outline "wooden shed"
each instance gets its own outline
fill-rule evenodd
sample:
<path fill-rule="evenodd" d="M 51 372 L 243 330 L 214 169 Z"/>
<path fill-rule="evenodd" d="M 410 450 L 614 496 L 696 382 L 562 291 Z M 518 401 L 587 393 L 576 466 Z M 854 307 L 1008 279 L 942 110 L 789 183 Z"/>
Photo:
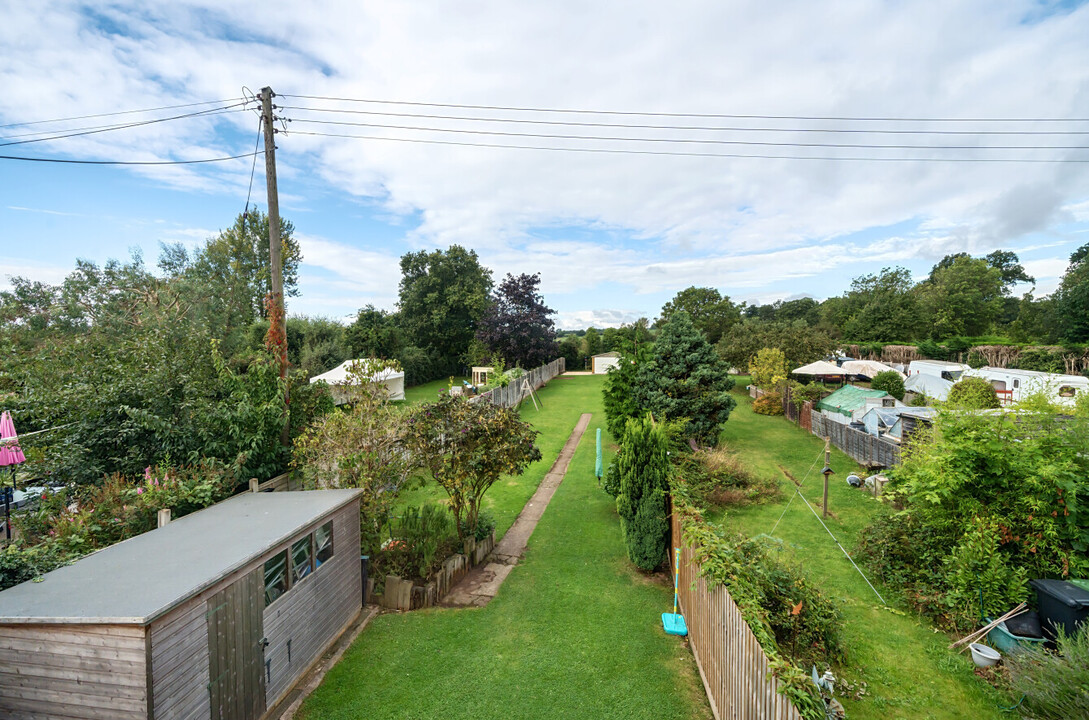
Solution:
<path fill-rule="evenodd" d="M 41 582 L 27 582 L 0 593 L 0 717 L 13 720 L 51 718 L 101 720 L 256 720 L 270 713 L 328 647 L 355 621 L 362 607 L 358 489 L 243 494 L 103 550 L 45 575 Z"/>

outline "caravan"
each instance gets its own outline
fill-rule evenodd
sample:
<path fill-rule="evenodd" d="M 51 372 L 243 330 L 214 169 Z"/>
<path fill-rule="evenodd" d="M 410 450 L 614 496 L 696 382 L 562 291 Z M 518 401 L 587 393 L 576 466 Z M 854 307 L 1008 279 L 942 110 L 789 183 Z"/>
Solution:
<path fill-rule="evenodd" d="M 926 359 L 912 361 L 909 365 L 907 373 L 909 377 L 921 374 L 941 378 L 954 383 L 959 380 L 964 373 L 972 368 L 968 365 L 963 363 Z"/>
<path fill-rule="evenodd" d="M 988 381 L 995 389 L 1003 404 L 1017 403 L 1031 395 L 1042 392 L 1047 394 L 1050 400 L 1061 405 L 1072 406 L 1078 394 L 1089 392 L 1089 378 L 1084 376 L 985 366 L 978 369 L 969 369 L 964 376 L 980 377 Z"/>

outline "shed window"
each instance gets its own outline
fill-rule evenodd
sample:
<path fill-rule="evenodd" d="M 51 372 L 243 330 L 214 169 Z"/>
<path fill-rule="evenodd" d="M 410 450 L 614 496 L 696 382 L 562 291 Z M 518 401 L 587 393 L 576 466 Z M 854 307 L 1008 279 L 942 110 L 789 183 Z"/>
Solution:
<path fill-rule="evenodd" d="M 292 564 L 292 585 L 298 582 L 305 577 L 312 571 L 312 548 L 311 543 L 312 539 L 312 535 L 308 535 L 292 544 L 291 550 Z"/>
<path fill-rule="evenodd" d="M 266 562 L 264 566 L 265 588 L 265 607 L 269 605 L 286 592 L 288 587 L 287 568 L 287 553 L 285 551 L 276 554 Z"/>
<path fill-rule="evenodd" d="M 333 556 L 334 549 L 333 542 L 333 524 L 331 520 L 315 530 L 315 567 L 318 567 Z"/>

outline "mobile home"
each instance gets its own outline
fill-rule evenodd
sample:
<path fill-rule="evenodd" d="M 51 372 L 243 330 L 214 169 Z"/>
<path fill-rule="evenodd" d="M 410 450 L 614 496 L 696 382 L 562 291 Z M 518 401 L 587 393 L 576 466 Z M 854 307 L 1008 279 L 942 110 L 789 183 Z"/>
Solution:
<path fill-rule="evenodd" d="M 912 361 L 909 365 L 907 373 L 909 377 L 918 374 L 930 375 L 956 383 L 966 371 L 971 369 L 969 365 L 963 363 L 926 359 Z"/>
<path fill-rule="evenodd" d="M 984 378 L 993 386 L 1004 404 L 1016 403 L 1035 393 L 1045 392 L 1053 402 L 1064 405 L 1073 405 L 1076 397 L 1079 393 L 1089 392 L 1089 378 L 1081 376 L 986 366 L 981 368 L 967 371 L 964 375 Z"/>
<path fill-rule="evenodd" d="M 360 613 L 362 605 L 358 490 L 326 490 L 304 492 L 246 493 L 100 551 L 46 574 L 40 582 L 27 582 L 0 592 L 0 717 L 14 720 L 48 718 L 99 720 L 258 720 L 275 712 L 297 682 Z"/>

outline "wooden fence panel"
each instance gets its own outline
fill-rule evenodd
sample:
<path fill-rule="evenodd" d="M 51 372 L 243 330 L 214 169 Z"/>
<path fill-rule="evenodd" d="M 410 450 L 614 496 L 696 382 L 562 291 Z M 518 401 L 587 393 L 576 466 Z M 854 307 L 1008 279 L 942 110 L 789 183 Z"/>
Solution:
<path fill-rule="evenodd" d="M 680 571 L 677 579 L 679 603 L 689 631 L 689 643 L 695 657 L 716 720 L 801 720 L 801 715 L 789 700 L 778 692 L 778 682 L 770 671 L 768 658 L 724 586 L 709 589 L 705 581 L 699 577 L 699 568 L 694 559 L 695 551 L 683 542 L 679 517 L 673 515 L 672 520 L 673 547 L 680 548 Z"/>
<path fill-rule="evenodd" d="M 538 367 L 528 372 L 522 377 L 511 382 L 505 387 L 498 387 L 470 398 L 470 402 L 477 402 L 485 400 L 499 406 L 510 408 L 516 406 L 525 398 L 524 381 L 528 381 L 531 387 L 536 390 L 558 375 L 565 371 L 565 358 L 559 358 L 549 363 Z"/>
<path fill-rule="evenodd" d="M 835 446 L 861 464 L 870 467 L 892 467 L 901 463 L 901 450 L 898 444 L 874 436 L 829 419 L 816 412 L 811 412 L 811 433 L 820 437 L 828 437 Z"/>

